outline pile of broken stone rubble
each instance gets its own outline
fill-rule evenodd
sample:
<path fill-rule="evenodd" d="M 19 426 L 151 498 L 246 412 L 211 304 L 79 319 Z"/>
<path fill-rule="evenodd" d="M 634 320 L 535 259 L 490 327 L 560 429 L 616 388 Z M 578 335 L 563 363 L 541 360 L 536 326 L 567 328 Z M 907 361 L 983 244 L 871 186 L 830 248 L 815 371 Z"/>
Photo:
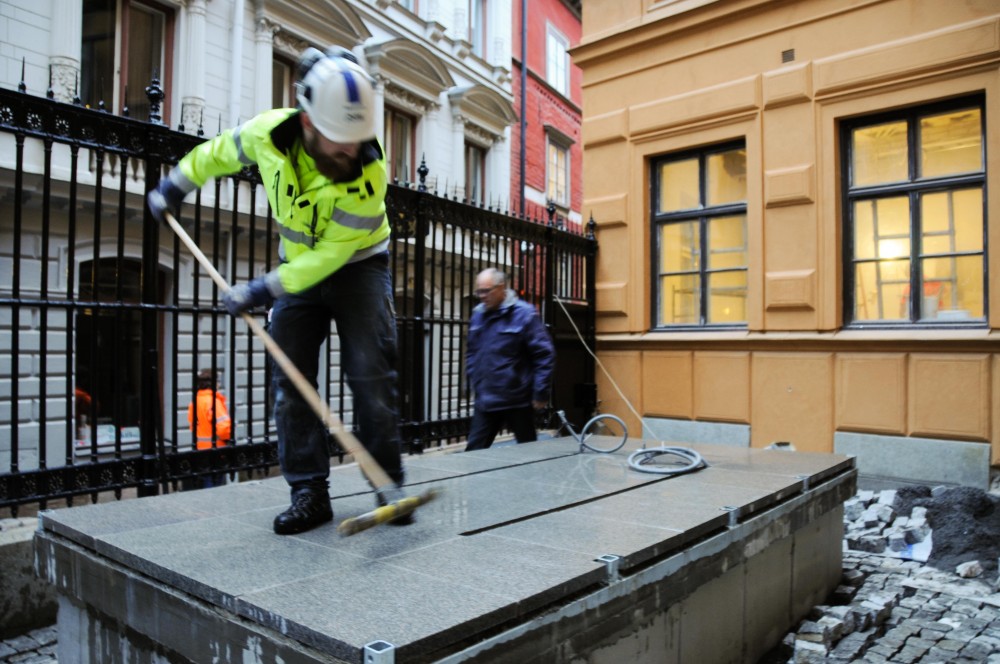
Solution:
<path fill-rule="evenodd" d="M 996 586 L 996 557 L 989 561 L 966 560 L 949 568 L 939 569 L 932 564 L 933 534 L 926 505 L 914 505 L 908 500 L 898 500 L 895 490 L 861 492 L 845 503 L 843 570 L 841 584 L 824 605 L 813 607 L 808 617 L 759 663 L 884 662 L 911 664 L 919 662 L 980 663 L 1000 664 L 1000 596 Z M 948 497 L 944 488 L 936 488 L 927 495 Z M 905 514 L 896 512 L 900 507 L 910 510 Z"/>

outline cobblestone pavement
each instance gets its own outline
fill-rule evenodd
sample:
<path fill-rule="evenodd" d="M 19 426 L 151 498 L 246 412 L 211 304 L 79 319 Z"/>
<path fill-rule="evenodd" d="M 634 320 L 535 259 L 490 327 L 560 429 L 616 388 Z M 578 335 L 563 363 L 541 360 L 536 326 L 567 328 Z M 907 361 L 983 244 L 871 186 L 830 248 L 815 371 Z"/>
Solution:
<path fill-rule="evenodd" d="M 829 599 L 829 605 L 818 606 L 758 664 L 832 662 L 854 662 L 904 664 L 954 663 L 959 664 L 1000 664 L 1000 595 L 993 580 L 960 577 L 951 570 L 944 571 L 916 562 L 879 554 L 844 550 L 842 583 Z M 54 625 L 0 642 L 0 664 L 51 664 L 56 662 L 57 629 Z"/>
<path fill-rule="evenodd" d="M 1000 596 L 993 585 L 983 580 L 962 578 L 950 571 L 942 571 L 920 563 L 883 555 L 853 551 L 844 551 L 842 584 L 831 596 L 829 605 L 817 606 L 795 631 L 788 634 L 780 647 L 761 660 L 761 664 L 831 662 L 853 662 L 905 664 L 955 663 L 960 664 L 1000 664 Z"/>
<path fill-rule="evenodd" d="M 0 642 L 0 662 L 15 664 L 52 664 L 57 662 L 56 654 L 57 631 L 55 626 L 49 626 L 9 639 Z"/>

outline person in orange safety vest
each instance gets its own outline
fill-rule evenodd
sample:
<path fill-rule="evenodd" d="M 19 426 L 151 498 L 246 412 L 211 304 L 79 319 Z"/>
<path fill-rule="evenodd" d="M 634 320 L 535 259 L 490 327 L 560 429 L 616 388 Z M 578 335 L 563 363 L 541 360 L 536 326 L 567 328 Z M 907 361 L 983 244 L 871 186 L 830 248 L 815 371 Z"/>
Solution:
<path fill-rule="evenodd" d="M 188 419 L 191 430 L 196 434 L 196 448 L 202 450 L 224 446 L 231 441 L 232 429 L 225 396 L 219 393 L 216 379 L 213 370 L 201 370 L 197 377 L 197 391 L 195 399 L 189 404 Z M 219 472 L 182 479 L 182 488 L 186 490 L 222 486 L 226 484 L 225 472 Z"/>
<path fill-rule="evenodd" d="M 228 412 L 226 398 L 217 391 L 217 385 L 213 372 L 209 370 L 204 370 L 198 373 L 196 399 L 189 404 L 188 419 L 191 428 L 196 434 L 197 449 L 211 449 L 214 443 L 218 446 L 224 446 L 231 438 L 231 420 Z"/>

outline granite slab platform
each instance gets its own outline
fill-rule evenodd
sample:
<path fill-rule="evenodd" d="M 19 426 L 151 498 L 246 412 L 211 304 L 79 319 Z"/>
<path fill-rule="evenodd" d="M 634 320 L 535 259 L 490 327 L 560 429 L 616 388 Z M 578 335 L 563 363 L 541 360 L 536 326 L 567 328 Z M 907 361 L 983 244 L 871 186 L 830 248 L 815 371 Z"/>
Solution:
<path fill-rule="evenodd" d="M 405 458 L 409 490 L 440 489 L 440 497 L 416 510 L 417 524 L 403 528 L 385 525 L 346 538 L 337 534 L 336 523 L 374 508 L 373 496 L 356 466 L 337 467 L 330 472 L 335 522 L 295 536 L 275 536 L 271 523 L 288 504 L 288 487 L 281 478 L 245 482 L 217 488 L 42 512 L 35 544 L 38 573 L 55 584 L 60 594 L 60 630 L 76 628 L 80 645 L 60 645 L 59 661 L 125 661 L 105 645 L 119 638 L 173 661 L 377 662 L 408 661 L 531 661 L 530 653 L 586 652 L 580 634 L 594 632 L 588 605 L 650 600 L 646 587 L 671 579 L 669 592 L 658 591 L 657 610 L 667 611 L 713 578 L 827 514 L 854 492 L 854 458 L 701 444 L 689 446 L 703 456 L 709 467 L 676 477 L 640 472 L 627 463 L 630 452 L 657 442 L 633 440 L 612 455 L 583 450 L 571 437 L 464 453 L 432 454 Z M 559 621 L 580 626 L 571 649 L 552 641 Z M 828 541 L 840 543 L 839 520 L 830 519 L 836 532 Z M 789 626 L 797 617 L 784 610 Z"/>

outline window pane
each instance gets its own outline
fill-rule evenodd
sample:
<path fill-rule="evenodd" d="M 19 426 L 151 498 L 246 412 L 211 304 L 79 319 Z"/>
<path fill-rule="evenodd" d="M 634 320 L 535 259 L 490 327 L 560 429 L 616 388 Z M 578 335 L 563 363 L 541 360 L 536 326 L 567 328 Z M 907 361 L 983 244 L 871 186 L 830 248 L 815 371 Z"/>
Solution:
<path fill-rule="evenodd" d="M 926 178 L 983 170 L 982 129 L 979 109 L 967 109 L 960 111 L 925 117 L 920 120 L 921 175 Z"/>
<path fill-rule="evenodd" d="M 568 203 L 568 191 L 567 187 L 568 177 L 568 150 L 549 142 L 548 149 L 547 180 L 547 198 L 556 203 L 564 205 Z"/>
<path fill-rule="evenodd" d="M 743 271 L 727 272 L 708 274 L 708 314 L 706 323 L 733 323 L 746 322 L 747 273 Z"/>
<path fill-rule="evenodd" d="M 867 186 L 882 183 L 904 181 L 908 179 L 907 128 L 905 120 L 877 125 L 854 130 L 852 134 L 852 186 Z"/>
<path fill-rule="evenodd" d="M 867 262 L 855 265 L 855 303 L 854 320 L 861 321 L 884 320 L 909 320 L 909 284 L 910 260 L 895 260 L 893 261 Z"/>
<path fill-rule="evenodd" d="M 720 153 L 709 155 L 706 162 L 706 205 L 711 206 L 746 201 L 746 152 L 744 148 Z"/>
<path fill-rule="evenodd" d="M 568 95 L 568 64 L 567 43 L 561 36 L 549 29 L 546 42 L 546 81 L 563 95 Z"/>
<path fill-rule="evenodd" d="M 700 270 L 700 235 L 698 222 L 684 222 L 666 225 L 661 228 L 660 245 L 661 262 L 659 272 L 664 273 L 671 273 L 693 271 Z"/>
<path fill-rule="evenodd" d="M 921 197 L 921 216 L 922 240 L 921 253 L 926 254 L 940 254 L 983 250 L 983 202 L 981 189 L 977 188 L 926 194 Z"/>
<path fill-rule="evenodd" d="M 388 174 L 391 181 L 402 183 L 413 181 L 414 175 L 412 166 L 413 162 L 413 141 L 412 141 L 414 121 L 411 117 L 388 108 L 384 111 L 384 145 L 386 152 L 386 159 Z"/>
<path fill-rule="evenodd" d="M 481 57 L 485 57 L 485 0 L 470 0 L 469 5 L 469 16 L 470 20 L 469 29 L 469 41 L 472 46 L 473 53 Z"/>
<path fill-rule="evenodd" d="M 134 2 L 130 4 L 128 49 L 127 64 L 122 66 L 127 68 L 127 89 L 126 104 L 129 108 L 130 116 L 137 119 L 149 119 L 150 102 L 144 91 L 155 74 L 163 83 L 163 43 L 165 20 L 164 14 L 143 5 Z"/>
<path fill-rule="evenodd" d="M 925 259 L 922 263 L 924 297 L 923 304 L 923 317 L 948 322 L 984 317 L 983 304 L 984 299 L 983 286 L 983 260 L 981 256 L 964 256 L 960 257 Z"/>
<path fill-rule="evenodd" d="M 659 168 L 659 198 L 657 211 L 661 213 L 696 208 L 700 207 L 698 159 L 688 159 L 662 164 Z"/>
<path fill-rule="evenodd" d="M 708 257 L 706 268 L 716 270 L 725 268 L 746 267 L 747 262 L 746 249 L 745 216 L 740 216 L 713 218 L 708 223 Z"/>
<path fill-rule="evenodd" d="M 466 198 L 471 201 L 481 201 L 485 195 L 483 189 L 485 178 L 484 168 L 485 158 L 485 151 L 477 146 L 466 143 Z"/>
<path fill-rule="evenodd" d="M 272 60 L 272 108 L 285 108 L 294 106 L 294 99 L 290 93 L 291 87 L 290 79 L 291 75 L 291 68 L 283 62 L 278 60 Z"/>
<path fill-rule="evenodd" d="M 857 201 L 854 205 L 854 259 L 883 258 L 897 258 L 910 255 L 909 199 L 904 197 L 878 199 Z"/>
<path fill-rule="evenodd" d="M 83 7 L 82 26 L 81 73 L 79 95 L 85 105 L 96 108 L 102 99 L 108 106 L 113 99 L 114 73 L 114 56 L 116 13 L 116 2 L 112 0 L 84 0 Z"/>
<path fill-rule="evenodd" d="M 658 325 L 696 324 L 700 323 L 700 294 L 697 275 L 678 275 L 660 278 L 660 312 Z"/>

